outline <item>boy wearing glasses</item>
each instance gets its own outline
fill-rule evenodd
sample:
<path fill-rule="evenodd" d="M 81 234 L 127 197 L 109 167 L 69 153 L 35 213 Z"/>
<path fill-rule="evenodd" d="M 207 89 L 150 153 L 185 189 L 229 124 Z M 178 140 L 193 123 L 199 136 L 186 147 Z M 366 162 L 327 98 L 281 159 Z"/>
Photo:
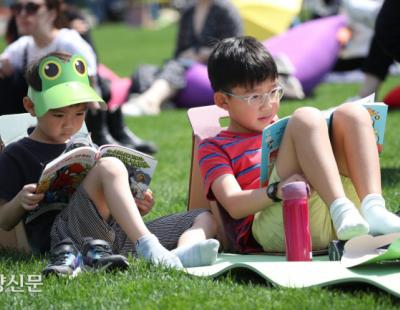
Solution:
<path fill-rule="evenodd" d="M 287 126 L 267 188 L 260 188 L 260 169 L 262 134 L 263 128 L 277 119 L 282 90 L 278 83 L 278 73 L 273 59 L 261 43 L 250 37 L 227 38 L 217 44 L 210 57 L 208 64 L 208 73 L 214 92 L 214 104 L 229 112 L 230 120 L 228 128 L 212 138 L 204 140 L 199 146 L 198 157 L 207 196 L 211 200 L 217 200 L 232 219 L 229 233 L 234 241 L 231 250 L 243 253 L 262 251 L 273 252 L 284 252 L 285 248 L 281 206 L 282 186 L 288 182 L 305 181 L 314 189 L 310 198 L 310 226 L 314 250 L 325 248 L 332 239 L 346 240 L 362 234 L 382 234 L 400 231 L 400 219 L 385 209 L 385 201 L 381 194 L 380 168 L 377 148 L 369 114 L 362 106 L 343 104 L 335 110 L 330 129 L 319 109 L 308 107 L 300 108 L 294 112 Z"/>

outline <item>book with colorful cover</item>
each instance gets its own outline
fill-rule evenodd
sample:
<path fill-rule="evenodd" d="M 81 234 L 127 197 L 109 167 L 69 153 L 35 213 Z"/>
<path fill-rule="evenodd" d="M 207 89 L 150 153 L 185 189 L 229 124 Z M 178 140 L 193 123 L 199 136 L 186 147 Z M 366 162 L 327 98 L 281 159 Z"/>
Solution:
<path fill-rule="evenodd" d="M 291 116 L 286 117 L 282 118 L 264 128 L 262 135 L 262 156 L 260 170 L 261 177 L 260 182 L 261 187 L 266 186 L 277 156 L 279 148 L 287 123 Z M 377 144 L 379 152 L 381 152 L 384 139 L 384 134 L 386 122 L 388 106 L 386 104 L 379 102 L 375 102 L 375 93 L 369 96 L 353 102 L 355 104 L 361 104 L 367 109 L 371 117 L 372 123 L 376 137 Z M 323 112 L 328 123 L 329 124 L 333 112 L 335 108 L 334 108 L 323 111 Z"/>
<path fill-rule="evenodd" d="M 104 145 L 98 148 L 84 139 L 79 138 L 74 140 L 67 148 L 65 152 L 45 166 L 37 185 L 37 193 L 45 193 L 44 203 L 63 203 L 68 202 L 71 196 L 86 176 L 90 170 L 100 158 L 107 157 L 115 157 L 121 160 L 125 165 L 128 171 L 130 186 L 134 197 L 140 199 L 144 199 L 144 193 L 147 189 L 152 177 L 158 161 L 151 156 L 133 149 L 118 145 Z"/>

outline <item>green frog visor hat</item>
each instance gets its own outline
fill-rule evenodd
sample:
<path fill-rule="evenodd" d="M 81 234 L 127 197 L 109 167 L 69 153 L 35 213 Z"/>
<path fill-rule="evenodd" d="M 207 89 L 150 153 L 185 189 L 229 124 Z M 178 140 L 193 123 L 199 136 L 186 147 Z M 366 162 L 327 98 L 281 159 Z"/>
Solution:
<path fill-rule="evenodd" d="M 34 104 L 35 113 L 37 117 L 42 117 L 45 113 L 51 109 L 56 109 L 80 103 L 97 102 L 105 105 L 104 101 L 90 85 L 87 69 L 87 65 L 83 57 L 73 54 L 69 60 L 64 60 L 52 55 L 42 59 L 39 65 L 39 76 L 41 83 L 41 91 L 34 90 L 30 85 L 28 89 L 28 96 Z"/>

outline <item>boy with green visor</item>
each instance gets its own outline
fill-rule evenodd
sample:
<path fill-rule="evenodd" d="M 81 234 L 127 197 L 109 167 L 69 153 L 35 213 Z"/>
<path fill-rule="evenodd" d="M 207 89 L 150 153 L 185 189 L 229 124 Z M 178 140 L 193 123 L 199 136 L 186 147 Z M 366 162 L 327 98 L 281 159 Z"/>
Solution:
<path fill-rule="evenodd" d="M 7 146 L 0 156 L 0 229 L 11 230 L 22 218 L 24 222 L 30 246 L 35 253 L 45 253 L 51 248 L 52 262 L 45 268 L 44 273 L 75 275 L 85 262 L 93 267 L 118 268 L 126 268 L 129 264 L 124 256 L 115 254 L 135 254 L 153 263 L 175 268 L 209 264 L 215 261 L 219 244 L 215 239 L 205 240 L 215 235 L 215 226 L 209 212 L 202 210 L 167 216 L 145 224 L 141 216 L 149 212 L 154 203 L 151 191 L 147 191 L 143 200 L 135 200 L 130 190 L 127 169 L 119 159 L 110 157 L 102 158 L 90 171 L 81 184 L 71 197 L 68 203 L 60 208 L 60 204 L 47 204 L 43 202 L 44 195 L 36 193 L 37 182 L 44 166 L 63 152 L 69 139 L 80 129 L 84 121 L 88 103 L 93 102 L 105 104 L 90 85 L 85 61 L 81 56 L 61 53 L 52 53 L 40 59 L 28 68 L 26 78 L 29 86 L 28 95 L 23 101 L 25 109 L 33 116 L 37 117 L 37 125 L 29 136 Z M 190 233 L 198 229 L 204 230 L 204 234 L 191 237 Z M 201 257 L 195 253 L 202 253 Z"/>

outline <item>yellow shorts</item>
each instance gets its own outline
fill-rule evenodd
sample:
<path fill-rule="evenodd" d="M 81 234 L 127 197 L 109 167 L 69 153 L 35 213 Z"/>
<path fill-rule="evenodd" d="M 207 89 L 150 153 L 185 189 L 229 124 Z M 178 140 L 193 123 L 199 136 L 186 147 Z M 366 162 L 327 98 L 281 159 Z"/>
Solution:
<path fill-rule="evenodd" d="M 285 247 L 282 210 L 282 203 L 276 203 L 267 207 L 262 211 L 256 213 L 252 227 L 252 232 L 256 240 L 263 248 L 267 252 L 285 252 Z M 333 226 L 328 208 L 316 192 L 313 192 L 310 198 L 309 203 L 310 229 L 312 240 L 312 246 L 313 250 L 326 249 L 331 240 L 337 239 Z M 353 185 L 350 179 L 342 176 L 342 181 L 346 195 L 359 209 L 360 202 Z M 271 174 L 270 183 L 281 181 L 275 167 Z"/>

